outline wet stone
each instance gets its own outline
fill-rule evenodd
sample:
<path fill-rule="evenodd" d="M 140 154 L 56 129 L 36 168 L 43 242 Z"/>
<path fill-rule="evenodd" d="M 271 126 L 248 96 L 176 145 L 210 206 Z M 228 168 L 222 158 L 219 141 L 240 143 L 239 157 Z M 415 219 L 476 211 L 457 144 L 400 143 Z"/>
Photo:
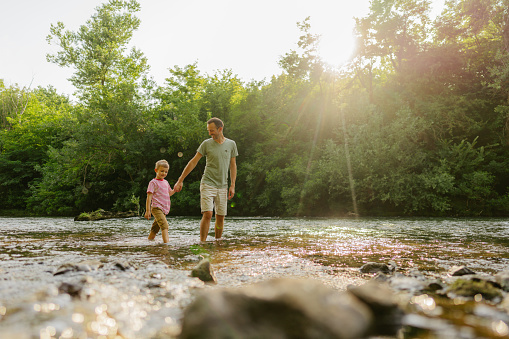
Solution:
<path fill-rule="evenodd" d="M 69 263 L 60 266 L 53 275 L 58 275 L 65 274 L 69 272 L 88 272 L 92 271 L 91 267 L 89 265 L 83 264 L 69 264 Z"/>
<path fill-rule="evenodd" d="M 78 280 L 71 282 L 63 282 L 59 285 L 58 289 L 58 293 L 62 294 L 63 293 L 69 294 L 72 298 L 86 298 L 91 295 L 90 290 L 87 286 L 94 282 L 91 277 L 85 276 Z"/>
<path fill-rule="evenodd" d="M 426 282 L 426 285 L 424 289 L 424 292 L 434 292 L 442 290 L 446 288 L 446 285 L 439 280 L 438 279 L 434 279 L 436 280 L 433 280 Z"/>
<path fill-rule="evenodd" d="M 87 260 L 77 263 L 67 263 L 60 266 L 57 269 L 53 274 L 54 276 L 64 274 L 70 272 L 90 272 L 98 269 L 102 267 L 103 267 L 103 263 L 97 260 Z"/>
<path fill-rule="evenodd" d="M 457 331 L 452 324 L 451 324 L 446 320 L 438 318 L 428 318 L 428 317 L 416 314 L 408 314 L 403 319 L 403 324 L 406 326 L 402 334 L 407 338 L 462 338 L 457 336 Z M 432 334 L 440 334 L 441 336 L 437 337 Z"/>
<path fill-rule="evenodd" d="M 150 289 L 157 288 L 162 288 L 166 287 L 166 283 L 164 282 L 158 282 L 160 281 L 155 282 L 151 281 L 152 282 L 148 282 L 146 286 Z"/>
<path fill-rule="evenodd" d="M 505 271 L 498 272 L 495 276 L 496 281 L 500 284 L 501 287 L 504 291 L 509 292 L 509 270 L 503 270 Z"/>
<path fill-rule="evenodd" d="M 84 212 L 74 218 L 74 221 L 93 221 L 109 219 L 120 218 L 127 218 L 134 217 L 138 216 L 138 212 L 132 211 L 123 212 L 111 211 L 107 211 L 100 209 L 93 212 L 88 213 Z"/>
<path fill-rule="evenodd" d="M 217 283 L 217 279 L 210 263 L 209 259 L 202 259 L 195 268 L 194 267 L 191 273 L 191 277 L 196 277 L 205 282 L 212 283 Z"/>
<path fill-rule="evenodd" d="M 449 275 L 454 276 L 462 276 L 466 275 L 475 274 L 475 272 L 465 266 L 454 266 L 449 269 Z"/>
<path fill-rule="evenodd" d="M 198 296 L 184 312 L 181 339 L 194 338 L 269 338 L 359 338 L 366 337 L 371 328 L 373 316 L 368 306 L 349 293 L 341 293 L 311 279 L 290 279 L 280 278 L 259 283 L 239 289 L 222 289 L 210 290 Z"/>
<path fill-rule="evenodd" d="M 125 271 L 131 269 L 135 269 L 135 266 L 132 264 L 128 262 L 115 262 L 113 265 L 113 267 L 122 271 Z"/>
<path fill-rule="evenodd" d="M 348 292 L 350 293 L 360 300 L 370 308 L 374 316 L 374 324 L 373 322 L 374 332 L 378 335 L 395 335 L 401 326 L 402 318 L 404 314 L 402 309 L 398 306 L 398 301 L 394 293 L 389 287 L 388 285 L 372 280 L 365 284 L 360 286 L 348 286 Z"/>
<path fill-rule="evenodd" d="M 502 296 L 501 290 L 490 281 L 478 279 L 463 279 L 461 278 L 456 280 L 449 285 L 447 289 L 447 295 L 452 298 L 457 296 L 468 297 L 474 297 L 477 295 L 481 295 L 484 299 L 489 300 L 493 300 L 500 299 Z"/>
<path fill-rule="evenodd" d="M 150 277 L 156 279 L 161 279 L 162 277 L 160 273 L 152 273 L 151 272 Z"/>
<path fill-rule="evenodd" d="M 414 293 L 425 290 L 427 286 L 427 282 L 422 279 L 401 275 L 397 275 L 390 280 L 390 285 L 394 290 L 401 291 L 408 291 Z"/>
<path fill-rule="evenodd" d="M 388 282 L 390 279 L 390 277 L 385 274 L 381 272 L 377 272 L 373 277 L 372 280 L 379 282 Z"/>
<path fill-rule="evenodd" d="M 376 273 L 380 272 L 386 274 L 390 274 L 392 271 L 388 265 L 384 263 L 368 262 L 361 267 L 360 270 L 361 273 Z"/>
<path fill-rule="evenodd" d="M 58 288 L 59 292 L 62 293 L 66 293 L 68 294 L 72 297 L 79 297 L 80 294 L 83 288 L 83 284 L 71 283 L 63 282 Z"/>

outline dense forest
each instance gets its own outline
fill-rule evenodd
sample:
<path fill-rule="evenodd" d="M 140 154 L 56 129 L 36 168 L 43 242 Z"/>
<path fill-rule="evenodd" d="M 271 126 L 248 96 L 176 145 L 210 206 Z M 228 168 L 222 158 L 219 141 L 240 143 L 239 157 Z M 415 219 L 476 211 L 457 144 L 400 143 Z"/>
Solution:
<path fill-rule="evenodd" d="M 369 15 L 356 19 L 357 50 L 351 62 L 339 69 L 328 66 L 318 55 L 320 36 L 313 33 L 309 18 L 297 23 L 301 33 L 296 50 L 289 51 L 278 60 L 282 72 L 268 80 L 244 82 L 230 69 L 210 74 L 200 73 L 198 63 L 170 68 L 164 85 L 158 85 L 148 76 L 149 64 L 142 51 L 127 46 L 141 23 L 135 14 L 141 9 L 137 1 L 110 1 L 97 8 L 95 14 L 76 31 L 70 31 L 60 22 L 51 26 L 47 41 L 59 47 L 57 53 L 47 56 L 48 61 L 74 70 L 71 81 L 76 91 L 74 100 L 58 93 L 53 87 L 33 89 L 0 83 L 0 196 L 0 209 L 4 214 L 16 211 L 37 215 L 71 215 L 100 208 L 123 211 L 143 209 L 147 184 L 154 176 L 154 163 L 165 158 L 171 166 L 167 179 L 173 185 L 201 142 L 207 137 L 206 120 L 215 115 L 225 122 L 225 136 L 236 141 L 239 150 L 236 194 L 229 208 L 229 215 L 258 216 L 343 216 L 347 215 L 452 216 L 509 216 L 509 0 L 447 0 L 443 13 L 434 20 L 429 18 L 430 4 L 428 0 L 372 0 Z M 173 197 L 171 215 L 199 215 L 199 182 L 205 163 L 203 159 L 185 181 L 183 191 Z"/>

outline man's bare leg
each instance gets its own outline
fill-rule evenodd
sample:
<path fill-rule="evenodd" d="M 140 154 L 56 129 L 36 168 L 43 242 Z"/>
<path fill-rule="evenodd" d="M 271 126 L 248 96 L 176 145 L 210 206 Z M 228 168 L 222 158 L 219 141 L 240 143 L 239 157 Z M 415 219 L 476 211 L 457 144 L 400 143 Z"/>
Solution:
<path fill-rule="evenodd" d="M 223 231 L 224 223 L 225 216 L 220 215 L 216 215 L 215 220 L 215 239 L 221 239 Z"/>
<path fill-rule="evenodd" d="M 168 243 L 169 241 L 168 229 L 164 229 L 163 231 L 162 229 L 162 235 L 163 241 L 164 243 Z"/>
<path fill-rule="evenodd" d="M 210 226 L 210 222 L 212 217 L 212 211 L 207 211 L 202 213 L 202 218 L 200 224 L 200 239 L 203 243 L 204 242 L 206 241 Z"/>

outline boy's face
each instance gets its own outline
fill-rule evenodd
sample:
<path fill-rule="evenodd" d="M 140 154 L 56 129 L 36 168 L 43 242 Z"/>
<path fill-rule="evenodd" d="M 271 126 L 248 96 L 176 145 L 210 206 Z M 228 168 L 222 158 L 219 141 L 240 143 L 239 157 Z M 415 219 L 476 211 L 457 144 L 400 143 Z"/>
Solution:
<path fill-rule="evenodd" d="M 159 167 L 155 169 L 156 174 L 156 178 L 159 179 L 163 179 L 167 176 L 169 169 L 168 167 L 163 166 L 159 166 Z"/>

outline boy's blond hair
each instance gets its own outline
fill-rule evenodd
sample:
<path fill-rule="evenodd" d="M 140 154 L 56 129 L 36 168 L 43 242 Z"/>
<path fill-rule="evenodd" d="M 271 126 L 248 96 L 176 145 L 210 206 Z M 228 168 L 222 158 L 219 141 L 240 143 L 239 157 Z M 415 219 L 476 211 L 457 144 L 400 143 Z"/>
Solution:
<path fill-rule="evenodd" d="M 157 161 L 155 165 L 155 169 L 158 169 L 160 167 L 164 167 L 168 168 L 170 167 L 168 162 L 165 160 L 160 160 L 158 161 Z"/>

